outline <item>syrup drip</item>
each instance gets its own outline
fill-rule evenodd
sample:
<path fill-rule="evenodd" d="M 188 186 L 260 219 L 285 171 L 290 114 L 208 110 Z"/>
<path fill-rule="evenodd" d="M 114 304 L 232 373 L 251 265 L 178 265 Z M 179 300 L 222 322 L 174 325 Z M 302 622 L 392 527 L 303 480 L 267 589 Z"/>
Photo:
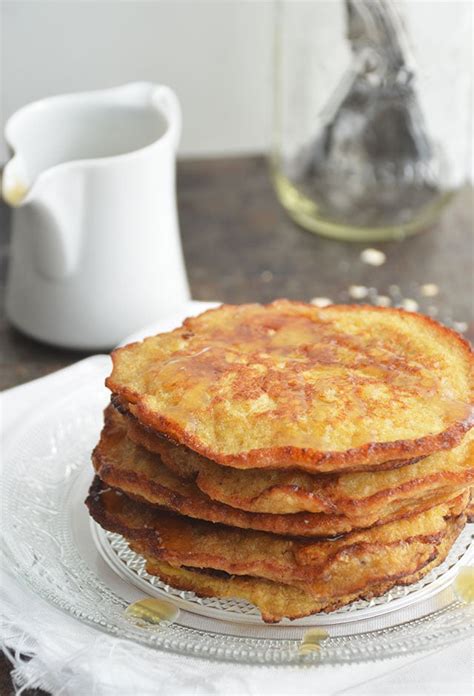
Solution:
<path fill-rule="evenodd" d="M 459 600 L 465 603 L 470 604 L 474 603 L 474 567 L 470 567 L 466 566 L 461 568 L 454 582 L 453 588 L 456 596 Z"/>
<path fill-rule="evenodd" d="M 322 642 L 328 637 L 327 631 L 321 628 L 312 628 L 307 631 L 303 637 L 299 647 L 299 651 L 300 655 L 305 655 L 316 652 L 320 651 Z"/>
<path fill-rule="evenodd" d="M 167 625 L 176 621 L 180 613 L 179 609 L 169 602 L 154 598 L 147 598 L 135 602 L 129 605 L 125 611 L 125 616 L 140 620 L 140 624 L 163 625 Z"/>

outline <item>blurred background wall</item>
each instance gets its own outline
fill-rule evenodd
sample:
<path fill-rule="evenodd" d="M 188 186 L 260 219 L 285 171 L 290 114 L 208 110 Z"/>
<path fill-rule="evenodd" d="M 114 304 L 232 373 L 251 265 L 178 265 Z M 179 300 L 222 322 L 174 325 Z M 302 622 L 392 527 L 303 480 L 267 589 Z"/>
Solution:
<path fill-rule="evenodd" d="M 160 0 L 123 2 L 119 0 L 3 0 L 2 5 L 2 96 L 1 125 L 19 107 L 35 99 L 58 93 L 112 86 L 135 80 L 147 80 L 169 84 L 179 95 L 185 119 L 180 154 L 184 156 L 259 152 L 266 148 L 269 130 L 268 119 L 271 95 L 272 21 L 272 0 Z M 1 140 L 0 161 L 7 159 L 6 145 Z"/>
<path fill-rule="evenodd" d="M 0 0 L 2 8 L 1 128 L 10 114 L 28 102 L 52 94 L 112 86 L 139 79 L 161 82 L 172 86 L 179 96 L 185 115 L 180 157 L 252 153 L 264 151 L 269 143 L 272 99 L 273 21 L 274 5 L 272 0 L 6 0 Z M 470 43 L 458 41 L 458 32 L 472 32 L 472 4 L 470 0 L 406 0 L 410 22 L 418 37 L 433 35 L 431 49 L 433 62 L 440 66 L 439 27 L 456 25 L 456 31 L 444 32 L 446 64 L 455 59 L 465 66 L 465 80 L 472 71 L 472 55 L 463 55 Z M 430 100 L 440 103 L 440 95 L 433 92 L 426 94 L 426 110 L 436 133 L 442 135 L 448 129 L 454 150 L 453 158 L 460 162 L 472 159 L 472 154 L 456 146 L 456 131 L 466 132 L 463 120 L 469 117 L 467 105 L 446 104 L 446 110 L 431 109 Z M 315 41 L 335 23 L 327 21 L 312 24 Z M 320 0 L 332 16 L 337 10 L 335 0 Z M 0 163 L 7 158 L 6 146 L 0 138 Z M 431 62 L 429 51 L 424 58 Z"/>

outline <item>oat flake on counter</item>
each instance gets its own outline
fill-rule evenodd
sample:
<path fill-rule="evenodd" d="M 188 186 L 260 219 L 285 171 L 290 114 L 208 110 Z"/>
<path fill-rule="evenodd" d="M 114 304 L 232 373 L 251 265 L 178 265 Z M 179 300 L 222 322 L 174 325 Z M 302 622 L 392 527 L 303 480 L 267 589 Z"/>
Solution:
<path fill-rule="evenodd" d="M 376 266 L 380 266 L 384 264 L 386 260 L 386 256 L 384 252 L 373 248 L 366 248 L 361 252 L 360 257 L 361 261 L 369 265 Z"/>
<path fill-rule="evenodd" d="M 425 297 L 433 297 L 437 296 L 439 292 L 439 288 L 436 284 L 432 283 L 427 283 L 420 286 L 421 294 Z"/>
<path fill-rule="evenodd" d="M 310 303 L 318 307 L 325 307 L 330 305 L 333 304 L 332 300 L 326 297 L 315 297 L 310 300 Z"/>
<path fill-rule="evenodd" d="M 348 289 L 349 294 L 351 298 L 356 299 L 363 299 L 367 297 L 369 293 L 369 289 L 365 286 L 355 285 L 351 285 Z"/>

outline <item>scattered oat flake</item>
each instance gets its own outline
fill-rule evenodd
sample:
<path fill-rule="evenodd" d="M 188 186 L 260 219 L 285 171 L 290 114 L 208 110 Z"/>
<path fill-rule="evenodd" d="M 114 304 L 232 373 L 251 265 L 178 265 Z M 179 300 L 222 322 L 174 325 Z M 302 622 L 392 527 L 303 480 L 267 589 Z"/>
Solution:
<path fill-rule="evenodd" d="M 410 298 L 404 298 L 400 304 L 400 307 L 406 310 L 406 311 L 415 312 L 417 311 L 419 307 L 418 303 L 414 300 Z"/>
<path fill-rule="evenodd" d="M 355 285 L 351 285 L 348 289 L 349 295 L 354 299 L 362 299 L 367 297 L 370 289 L 365 286 Z"/>
<path fill-rule="evenodd" d="M 379 295 L 375 298 L 375 302 L 376 306 L 387 307 L 391 305 L 391 298 L 387 296 L 383 295 Z"/>
<path fill-rule="evenodd" d="M 267 269 L 260 274 L 260 277 L 263 282 L 271 282 L 271 281 L 273 278 L 273 273 Z"/>
<path fill-rule="evenodd" d="M 386 260 L 386 255 L 382 251 L 372 248 L 366 248 L 361 252 L 360 257 L 361 261 L 369 265 L 376 266 L 380 266 L 384 264 Z"/>
<path fill-rule="evenodd" d="M 467 331 L 468 327 L 468 324 L 465 322 L 454 322 L 453 325 L 454 329 L 459 332 L 463 333 L 463 332 Z"/>
<path fill-rule="evenodd" d="M 310 303 L 318 307 L 325 307 L 329 305 L 333 304 L 332 300 L 326 297 L 315 297 L 310 300 Z"/>
<path fill-rule="evenodd" d="M 439 292 L 439 288 L 436 284 L 432 283 L 426 283 L 421 286 L 421 294 L 425 297 L 433 297 L 437 296 Z"/>

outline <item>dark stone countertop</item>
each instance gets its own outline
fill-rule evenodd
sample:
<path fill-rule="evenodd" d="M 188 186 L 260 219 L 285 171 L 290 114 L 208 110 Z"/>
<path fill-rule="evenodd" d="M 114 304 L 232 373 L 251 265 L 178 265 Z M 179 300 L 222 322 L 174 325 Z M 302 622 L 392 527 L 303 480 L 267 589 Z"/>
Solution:
<path fill-rule="evenodd" d="M 379 244 L 348 243 L 321 238 L 299 228 L 289 219 L 276 200 L 269 180 L 266 163 L 262 157 L 245 157 L 181 162 L 178 167 L 178 193 L 180 222 L 185 256 L 193 298 L 201 300 L 220 300 L 228 302 L 267 301 L 280 297 L 308 300 L 314 297 L 327 297 L 335 301 L 348 301 L 347 289 L 351 285 L 375 286 L 381 294 L 389 294 L 389 286 L 399 286 L 402 296 L 417 300 L 425 310 L 431 304 L 439 310 L 439 317 L 467 323 L 466 336 L 474 340 L 474 274 L 473 199 L 472 190 L 465 189 L 445 211 L 439 223 L 432 229 L 404 241 Z M 86 353 L 62 350 L 38 343 L 22 335 L 8 325 L 2 305 L 0 319 L 0 389 L 8 388 L 54 371 L 85 357 Z M 9 241 L 7 208 L 0 204 L 0 284 L 4 291 Z M 360 250 L 370 246 L 383 250 L 387 256 L 386 264 L 376 267 L 361 263 Z M 7 661 L 0 662 L 0 695 L 11 693 Z M 436 298 L 420 298 L 420 284 L 436 283 L 441 291 Z"/>

